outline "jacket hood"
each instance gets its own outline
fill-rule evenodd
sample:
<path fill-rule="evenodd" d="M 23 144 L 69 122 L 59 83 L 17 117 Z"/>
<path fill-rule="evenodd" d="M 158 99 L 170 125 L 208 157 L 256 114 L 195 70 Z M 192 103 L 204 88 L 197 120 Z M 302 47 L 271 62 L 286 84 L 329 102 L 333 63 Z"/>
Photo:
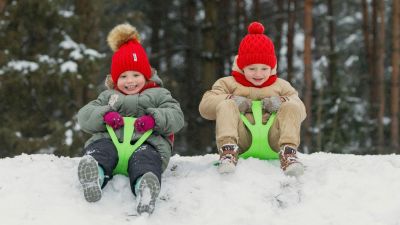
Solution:
<path fill-rule="evenodd" d="M 163 83 L 160 77 L 158 76 L 157 72 L 158 71 L 153 68 L 152 69 L 152 75 L 150 79 L 150 81 L 151 81 L 155 82 L 158 86 L 163 87 Z M 109 73 L 106 77 L 105 81 L 105 85 L 107 88 L 108 89 L 114 89 L 114 84 L 113 82 L 110 74 Z"/>

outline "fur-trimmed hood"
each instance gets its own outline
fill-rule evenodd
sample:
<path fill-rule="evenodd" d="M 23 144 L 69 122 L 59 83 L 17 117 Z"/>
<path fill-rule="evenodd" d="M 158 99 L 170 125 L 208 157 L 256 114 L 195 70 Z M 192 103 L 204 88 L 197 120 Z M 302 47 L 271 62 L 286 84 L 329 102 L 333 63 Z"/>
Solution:
<path fill-rule="evenodd" d="M 155 82 L 158 86 L 163 87 L 163 83 L 160 77 L 158 76 L 157 72 L 158 71 L 153 68 L 152 69 L 152 75 L 150 79 L 150 81 L 151 81 Z M 105 85 L 107 89 L 114 89 L 114 84 L 113 82 L 110 74 L 109 73 L 106 77 L 105 81 Z"/>

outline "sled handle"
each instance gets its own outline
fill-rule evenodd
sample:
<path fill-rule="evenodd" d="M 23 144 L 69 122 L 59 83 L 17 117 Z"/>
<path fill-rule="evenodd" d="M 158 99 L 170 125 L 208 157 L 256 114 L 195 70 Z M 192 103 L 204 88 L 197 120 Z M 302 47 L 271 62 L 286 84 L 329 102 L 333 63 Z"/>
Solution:
<path fill-rule="evenodd" d="M 123 134 L 123 142 L 121 143 L 118 139 L 113 128 L 108 125 L 106 125 L 107 130 L 117 150 L 119 159 L 116 167 L 113 171 L 113 174 L 122 174 L 128 176 L 128 162 L 131 156 L 137 149 L 141 145 L 148 139 L 151 134 L 152 134 L 153 130 L 149 130 L 144 133 L 132 146 L 131 141 L 134 131 L 134 123 L 137 118 L 129 117 L 123 117 L 124 121 Z"/>
<path fill-rule="evenodd" d="M 249 130 L 252 137 L 252 141 L 251 145 L 248 150 L 241 154 L 240 153 L 240 157 L 245 159 L 251 157 L 252 157 L 264 160 L 274 160 L 280 158 L 277 152 L 273 150 L 269 144 L 268 135 L 269 135 L 269 131 L 276 117 L 276 113 L 271 113 L 266 124 L 262 124 L 262 102 L 258 100 L 256 101 L 252 101 L 252 110 L 255 123 L 251 124 L 249 120 L 242 113 L 240 116 L 243 122 Z"/>

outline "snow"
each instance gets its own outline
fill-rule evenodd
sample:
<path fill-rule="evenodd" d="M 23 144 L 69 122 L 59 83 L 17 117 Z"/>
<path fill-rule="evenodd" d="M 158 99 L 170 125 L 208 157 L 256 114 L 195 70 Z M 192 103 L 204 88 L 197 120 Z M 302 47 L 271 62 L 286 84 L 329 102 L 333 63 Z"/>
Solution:
<path fill-rule="evenodd" d="M 347 16 L 342 18 L 337 22 L 338 26 L 341 26 L 347 24 L 353 24 L 357 22 L 355 18 L 354 19 L 354 15 L 350 16 Z"/>
<path fill-rule="evenodd" d="M 304 45 L 305 37 L 303 33 L 295 33 L 294 38 L 294 45 L 296 50 L 300 51 L 304 51 Z"/>
<path fill-rule="evenodd" d="M 179 67 L 183 65 L 184 65 L 185 61 L 185 59 L 181 56 L 183 55 L 178 54 L 174 54 L 172 57 L 171 62 L 173 67 Z"/>
<path fill-rule="evenodd" d="M 320 58 L 313 63 L 313 71 L 312 75 L 313 77 L 313 81 L 315 85 L 315 88 L 318 90 L 324 87 L 327 83 L 326 76 L 322 71 L 324 71 L 328 66 L 328 59 L 325 57 L 327 56 L 321 56 Z"/>
<path fill-rule="evenodd" d="M 43 55 L 39 54 L 38 56 L 38 60 L 40 63 L 44 63 L 53 65 L 56 64 L 56 59 L 52 58 L 51 57 L 47 55 Z"/>
<path fill-rule="evenodd" d="M 64 39 L 59 45 L 60 48 L 68 50 L 71 50 L 69 57 L 74 60 L 79 60 L 83 58 L 83 57 L 87 57 L 91 60 L 94 60 L 98 58 L 104 58 L 105 54 L 100 53 L 97 51 L 93 49 L 88 48 L 84 45 L 83 44 L 79 44 L 72 40 L 69 36 L 65 34 Z"/>
<path fill-rule="evenodd" d="M 358 61 L 359 61 L 359 57 L 355 55 L 352 55 L 346 59 L 345 63 L 344 63 L 346 67 L 350 67 L 351 66 Z"/>
<path fill-rule="evenodd" d="M 276 161 L 262 161 L 255 159 L 240 160 L 237 169 L 233 174 L 219 175 L 212 163 L 219 157 L 215 154 L 191 157 L 173 156 L 169 165 L 163 176 L 160 198 L 157 202 L 155 212 L 151 215 L 134 216 L 136 202 L 131 192 L 127 177 L 118 175 L 104 188 L 102 200 L 95 203 L 89 203 L 84 200 L 81 188 L 76 174 L 79 158 L 57 157 L 53 155 L 20 155 L 13 158 L 0 158 L 0 220 L 2 224 L 11 225 L 74 224 L 91 225 L 129 224 L 144 225 L 175 225 L 179 224 L 202 225 L 221 225 L 225 224 L 240 225 L 263 225 L 267 224 L 282 225 L 304 224 L 311 225 L 396 225 L 400 224 L 400 196 L 397 192 L 400 188 L 400 155 L 362 156 L 316 153 L 308 155 L 303 154 L 299 156 L 307 168 L 304 175 L 297 180 L 283 175 Z"/>
<path fill-rule="evenodd" d="M 34 71 L 38 70 L 39 66 L 36 62 L 29 61 L 23 60 L 13 60 L 9 62 L 8 61 L 7 67 L 11 68 L 13 70 L 19 71 L 23 73 L 24 74 L 26 74 L 30 72 L 34 72 Z"/>
<path fill-rule="evenodd" d="M 355 34 L 352 34 L 348 36 L 344 41 L 344 42 L 346 45 L 347 46 L 351 45 L 352 43 L 358 40 L 359 36 Z"/>
<path fill-rule="evenodd" d="M 79 47 L 79 45 L 71 39 L 68 35 L 64 35 L 64 39 L 59 45 L 60 48 L 67 49 L 78 49 Z"/>
<path fill-rule="evenodd" d="M 74 14 L 74 12 L 73 11 L 65 10 L 59 10 L 58 13 L 59 15 L 65 18 L 69 18 L 73 16 Z"/>
<path fill-rule="evenodd" d="M 64 73 L 69 72 L 74 73 L 78 71 L 78 66 L 76 62 L 72 61 L 67 61 L 63 63 L 62 63 L 60 67 L 61 72 Z"/>
<path fill-rule="evenodd" d="M 70 146 L 73 142 L 73 131 L 70 129 L 69 129 L 65 131 L 65 141 L 66 145 Z"/>

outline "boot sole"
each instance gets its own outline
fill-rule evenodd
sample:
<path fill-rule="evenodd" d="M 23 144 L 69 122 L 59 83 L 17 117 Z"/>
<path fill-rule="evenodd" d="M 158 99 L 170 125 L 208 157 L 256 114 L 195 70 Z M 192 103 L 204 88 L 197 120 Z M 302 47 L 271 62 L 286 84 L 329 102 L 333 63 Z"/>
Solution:
<path fill-rule="evenodd" d="M 159 181 L 157 177 L 154 173 L 150 172 L 148 172 L 143 175 L 140 181 L 140 182 L 137 195 L 137 199 L 138 203 L 137 206 L 137 210 L 138 214 L 147 213 L 151 214 L 154 210 L 156 201 L 160 191 L 160 185 Z"/>
<path fill-rule="evenodd" d="M 218 166 L 218 172 L 222 174 L 227 173 L 231 173 L 235 171 L 236 167 L 237 166 L 233 163 L 220 163 Z"/>
<path fill-rule="evenodd" d="M 285 175 L 290 176 L 298 177 L 304 174 L 304 166 L 300 163 L 294 163 L 290 165 L 289 165 L 284 172 Z"/>
<path fill-rule="evenodd" d="M 98 162 L 91 156 L 84 156 L 80 161 L 78 167 L 78 177 L 83 189 L 85 199 L 89 202 L 95 202 L 100 200 L 102 195 L 101 188 L 99 182 Z"/>

